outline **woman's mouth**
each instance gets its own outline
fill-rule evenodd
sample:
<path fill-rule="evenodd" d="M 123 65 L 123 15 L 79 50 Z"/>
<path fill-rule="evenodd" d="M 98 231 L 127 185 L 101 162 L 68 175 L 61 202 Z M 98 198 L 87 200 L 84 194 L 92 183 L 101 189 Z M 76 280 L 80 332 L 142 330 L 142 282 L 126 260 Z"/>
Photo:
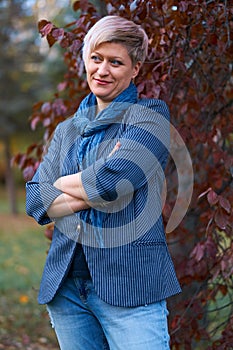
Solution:
<path fill-rule="evenodd" d="M 94 78 L 94 81 L 99 85 L 107 85 L 111 83 L 110 81 L 106 81 L 101 79 Z"/>

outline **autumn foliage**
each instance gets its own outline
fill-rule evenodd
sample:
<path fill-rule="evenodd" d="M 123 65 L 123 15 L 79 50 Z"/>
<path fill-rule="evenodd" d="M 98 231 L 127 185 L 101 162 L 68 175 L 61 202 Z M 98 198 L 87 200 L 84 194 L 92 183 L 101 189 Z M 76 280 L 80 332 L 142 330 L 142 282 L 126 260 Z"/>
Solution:
<path fill-rule="evenodd" d="M 64 50 L 64 60 L 67 67 L 66 73 L 57 88 L 52 101 L 40 101 L 34 105 L 30 121 L 33 131 L 41 124 L 44 128 L 44 138 L 41 143 L 31 145 L 26 154 L 18 154 L 14 159 L 22 170 L 26 180 L 31 178 L 40 161 L 44 145 L 49 139 L 56 125 L 74 112 L 88 91 L 81 54 L 82 40 L 86 32 L 103 14 L 116 14 L 132 20 L 144 27 L 150 39 L 150 46 L 148 59 L 136 81 L 140 96 L 164 99 L 170 107 L 171 121 L 182 137 L 190 153 L 194 174 L 194 186 L 192 199 L 185 217 L 178 227 L 168 235 L 168 241 L 176 266 L 178 277 L 183 288 L 183 294 L 170 300 L 170 328 L 172 349 L 233 349 L 233 343 L 233 245 L 232 241 L 233 227 L 233 86 L 232 68 L 233 48 L 233 8 L 228 1 L 211 1 L 193 0 L 187 1 L 161 0 L 147 1 L 141 0 L 129 1 L 107 0 L 101 2 L 101 10 L 84 0 L 73 3 L 74 21 L 63 28 L 58 28 L 48 20 L 43 19 L 38 23 L 39 32 L 46 38 L 50 46 L 59 44 Z M 164 219 L 166 223 L 176 200 L 177 190 L 177 173 L 171 158 L 167 168 L 168 194 L 164 211 Z"/>

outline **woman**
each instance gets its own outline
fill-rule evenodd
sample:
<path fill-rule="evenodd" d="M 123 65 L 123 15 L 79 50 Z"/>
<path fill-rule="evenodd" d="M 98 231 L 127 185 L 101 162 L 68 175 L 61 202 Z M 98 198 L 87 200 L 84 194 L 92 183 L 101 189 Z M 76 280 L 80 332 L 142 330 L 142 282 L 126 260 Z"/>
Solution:
<path fill-rule="evenodd" d="M 55 225 L 51 246 L 47 257 L 38 299 L 40 304 L 46 304 L 62 350 L 88 349 L 121 349 L 140 350 L 169 349 L 169 338 L 167 326 L 167 317 L 166 298 L 180 292 L 180 287 L 175 275 L 174 268 L 167 248 L 161 214 L 161 188 L 163 181 L 163 172 L 167 159 L 169 139 L 169 114 L 166 104 L 160 100 L 138 99 L 136 88 L 132 81 L 138 74 L 147 54 L 148 39 L 143 29 L 134 23 L 117 16 L 105 16 L 90 29 L 84 40 L 83 55 L 87 75 L 87 79 L 91 92 L 82 102 L 74 117 L 58 125 L 49 149 L 33 179 L 27 183 L 27 213 L 35 218 L 42 225 L 54 221 Z"/>

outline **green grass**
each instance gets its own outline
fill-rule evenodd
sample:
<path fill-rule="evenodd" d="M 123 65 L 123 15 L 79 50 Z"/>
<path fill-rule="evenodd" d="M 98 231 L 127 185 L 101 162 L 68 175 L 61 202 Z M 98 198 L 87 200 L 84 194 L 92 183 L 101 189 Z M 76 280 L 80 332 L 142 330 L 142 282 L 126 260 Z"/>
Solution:
<path fill-rule="evenodd" d="M 0 349 L 29 349 L 33 350 L 52 349 L 58 349 L 54 333 L 51 328 L 48 316 L 45 307 L 37 304 L 37 294 L 44 263 L 49 245 L 48 241 L 44 236 L 44 228 L 35 223 L 34 220 L 28 217 L 24 213 L 24 189 L 19 190 L 20 202 L 20 214 L 13 216 L 7 212 L 6 194 L 3 188 L 0 191 L 0 243 L 0 329 Z"/>
<path fill-rule="evenodd" d="M 6 291 L 9 289 L 14 289 L 23 290 L 26 288 L 38 288 L 38 284 L 44 260 L 46 256 L 46 249 L 49 247 L 43 235 L 43 229 L 37 227 L 32 225 L 28 227 L 29 223 L 25 223 L 26 219 L 22 218 L 22 214 L 19 217 L 13 218 L 8 217 L 9 221 L 9 224 L 6 230 L 0 232 L 1 239 L 0 254 L 0 266 L 1 270 L 0 281 L 0 291 Z"/>

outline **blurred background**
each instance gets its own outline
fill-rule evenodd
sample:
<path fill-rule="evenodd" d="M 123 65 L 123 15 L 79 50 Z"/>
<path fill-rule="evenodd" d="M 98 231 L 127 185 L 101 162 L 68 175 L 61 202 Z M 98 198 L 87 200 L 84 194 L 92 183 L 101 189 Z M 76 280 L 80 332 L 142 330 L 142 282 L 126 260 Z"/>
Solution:
<path fill-rule="evenodd" d="M 49 99 L 64 70 L 63 57 L 59 54 L 60 46 L 55 47 L 51 52 L 46 40 L 42 40 L 37 29 L 38 19 L 48 19 L 62 25 L 75 16 L 71 6 L 72 0 L 0 0 L 0 48 L 0 119 L 1 123 L 0 132 L 0 349 L 55 349 L 56 341 L 53 333 L 44 307 L 38 307 L 36 298 L 40 278 L 49 243 L 44 236 L 44 228 L 39 227 L 34 221 L 25 215 L 25 182 L 21 173 L 16 166 L 12 166 L 12 157 L 19 152 L 24 152 L 31 143 L 41 139 L 42 132 L 38 129 L 34 133 L 30 127 L 29 118 L 32 111 L 32 107 L 37 101 Z"/>
<path fill-rule="evenodd" d="M 39 19 L 48 19 L 54 21 L 59 25 L 66 23 L 72 15 L 72 6 L 69 6 L 70 1 L 66 0 L 28 0 L 24 1 L 16 0 L 0 0 L 0 16 L 1 21 L 0 38 L 1 45 L 0 62 L 0 76 L 1 80 L 0 91 L 0 117 L 1 121 L 0 138 L 0 153 L 1 157 L 0 170 L 0 177 L 1 189 L 3 192 L 1 197 L 5 198 L 4 205 L 1 211 L 16 213 L 22 211 L 19 198 L 17 193 L 23 185 L 21 173 L 17 173 L 16 169 L 10 166 L 12 155 L 18 152 L 24 152 L 27 146 L 41 137 L 39 130 L 34 133 L 30 130 L 30 125 L 28 120 L 31 113 L 33 104 L 41 100 L 45 100 L 50 98 L 56 84 L 63 73 L 63 58 L 59 51 L 58 46 L 50 52 L 47 42 L 41 39 L 37 29 L 37 24 Z"/>

